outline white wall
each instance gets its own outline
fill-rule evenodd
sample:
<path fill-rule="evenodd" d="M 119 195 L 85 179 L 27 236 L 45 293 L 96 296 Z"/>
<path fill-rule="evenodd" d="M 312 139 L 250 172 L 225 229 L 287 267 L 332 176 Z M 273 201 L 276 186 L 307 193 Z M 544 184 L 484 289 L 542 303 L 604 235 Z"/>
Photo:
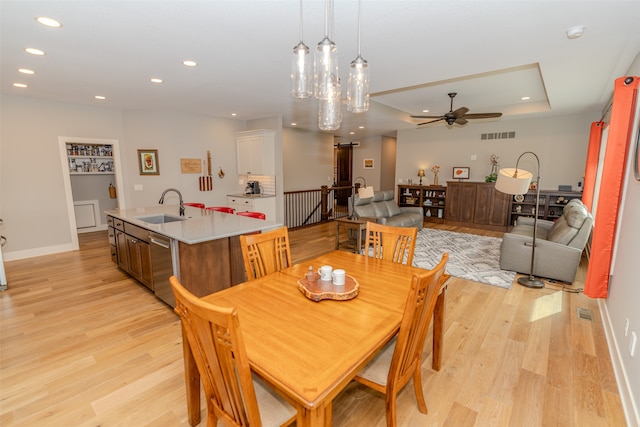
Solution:
<path fill-rule="evenodd" d="M 122 139 L 124 134 L 121 111 L 117 110 L 35 100 L 3 94 L 1 98 L 0 137 L 1 152 L 0 169 L 1 180 L 0 195 L 0 212 L 5 224 L 3 233 L 8 239 L 3 251 L 6 261 L 16 254 L 28 253 L 32 256 L 72 249 L 71 227 L 75 228 L 75 224 L 70 224 L 63 182 L 58 137 L 71 135 L 91 138 Z"/>
<path fill-rule="evenodd" d="M 290 128 L 283 128 L 283 163 L 284 191 L 295 191 L 319 188 L 323 185 L 333 185 L 334 155 L 333 135 Z"/>
<path fill-rule="evenodd" d="M 532 119 L 509 120 L 493 123 L 471 123 L 463 128 L 440 126 L 422 129 L 398 131 L 396 171 L 396 183 L 400 180 L 412 179 L 417 182 L 417 169 L 425 169 L 426 176 L 422 184 L 433 184 L 433 176 L 430 168 L 436 164 L 440 166 L 439 185 L 446 185 L 446 181 L 452 180 L 452 167 L 470 167 L 470 181 L 483 181 L 491 170 L 490 155 L 497 154 L 500 158 L 500 167 L 515 167 L 518 156 L 526 151 L 531 151 L 538 155 L 541 165 L 541 189 L 557 190 L 559 184 L 572 185 L 576 190 L 578 181 L 583 177 L 589 138 L 590 124 L 600 118 L 597 112 L 589 114 L 560 116 Z M 515 139 L 481 140 L 481 133 L 502 132 L 516 131 Z M 519 166 L 535 174 L 537 167 L 533 156 L 525 155 Z M 476 156 L 476 160 L 472 160 L 472 156 Z"/>
<path fill-rule="evenodd" d="M 629 341 L 633 330 L 640 340 L 640 281 L 638 277 L 638 261 L 640 257 L 640 250 L 637 245 L 640 240 L 640 181 L 635 180 L 633 170 L 634 147 L 640 131 L 640 103 L 638 101 L 635 124 L 636 139 L 629 141 L 629 153 L 621 203 L 616 241 L 614 249 L 609 295 L 606 300 L 600 300 L 605 327 L 622 400 L 627 416 L 627 421 L 630 426 L 640 426 L 640 342 L 638 342 L 635 356 L 631 357 L 629 351 Z M 640 76 L 640 52 L 626 75 L 632 76 Z M 626 319 L 629 319 L 629 331 L 626 337 L 624 333 Z M 606 197 L 606 189 L 602 189 L 601 194 Z"/>

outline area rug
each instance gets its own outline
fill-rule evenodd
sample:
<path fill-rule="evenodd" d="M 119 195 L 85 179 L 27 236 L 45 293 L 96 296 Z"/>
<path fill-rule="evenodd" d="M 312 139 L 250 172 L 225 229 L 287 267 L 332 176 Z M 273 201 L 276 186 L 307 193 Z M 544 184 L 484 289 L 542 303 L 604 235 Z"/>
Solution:
<path fill-rule="evenodd" d="M 516 272 L 500 269 L 499 263 L 501 238 L 490 237 L 464 233 L 451 232 L 437 229 L 425 228 L 418 232 L 414 254 L 413 265 L 422 268 L 431 269 L 437 265 L 445 251 L 449 253 L 449 257 L 446 267 L 446 272 L 451 275 L 460 278 L 503 288 L 510 288 L 516 276 Z"/>

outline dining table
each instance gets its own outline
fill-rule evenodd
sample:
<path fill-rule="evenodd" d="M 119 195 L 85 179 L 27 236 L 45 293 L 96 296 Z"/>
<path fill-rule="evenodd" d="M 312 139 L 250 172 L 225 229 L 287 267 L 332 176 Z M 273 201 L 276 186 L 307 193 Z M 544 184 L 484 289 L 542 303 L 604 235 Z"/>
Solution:
<path fill-rule="evenodd" d="M 331 426 L 332 401 L 354 377 L 385 345 L 398 332 L 412 278 L 423 269 L 348 252 L 336 250 L 282 270 L 205 296 L 202 300 L 222 307 L 236 307 L 251 369 L 297 408 L 299 426 Z M 308 272 L 311 265 L 315 270 L 324 265 L 342 269 L 358 286 L 357 296 L 345 300 L 323 299 L 318 301 L 308 298 L 298 285 Z M 193 426 L 200 422 L 200 378 L 187 341 L 183 333 L 184 364 L 189 423 Z M 433 336 L 433 368 L 439 371 L 441 362 L 446 281 L 443 279 L 434 315 Z"/>

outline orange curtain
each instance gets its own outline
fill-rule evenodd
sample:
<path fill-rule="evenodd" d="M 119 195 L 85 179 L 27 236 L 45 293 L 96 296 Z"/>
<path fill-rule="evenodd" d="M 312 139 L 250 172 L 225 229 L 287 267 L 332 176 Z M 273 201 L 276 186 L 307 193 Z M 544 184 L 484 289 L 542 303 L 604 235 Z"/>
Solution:
<path fill-rule="evenodd" d="M 602 173 L 598 203 L 596 223 L 593 232 L 591 255 L 584 290 L 585 295 L 594 298 L 606 298 L 608 294 L 609 280 L 621 195 L 629 149 L 631 145 L 632 133 L 639 78 L 635 77 L 622 77 L 615 81 L 612 112 Z"/>
<path fill-rule="evenodd" d="M 592 122 L 591 129 L 584 178 L 584 184 L 582 198 L 583 202 L 589 211 L 592 211 L 592 206 L 595 190 L 595 186 L 602 135 L 604 127 L 604 122 Z"/>

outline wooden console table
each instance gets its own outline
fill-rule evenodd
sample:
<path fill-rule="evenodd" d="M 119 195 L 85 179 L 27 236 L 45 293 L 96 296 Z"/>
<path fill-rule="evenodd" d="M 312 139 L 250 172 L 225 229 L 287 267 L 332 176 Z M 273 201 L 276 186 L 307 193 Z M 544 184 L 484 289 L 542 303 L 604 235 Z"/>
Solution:
<path fill-rule="evenodd" d="M 336 227 L 336 240 L 335 249 L 338 250 L 340 245 L 340 227 L 342 226 L 347 229 L 347 235 L 351 229 L 356 233 L 356 245 L 354 251 L 356 253 L 360 253 L 362 246 L 362 238 L 363 232 L 366 228 L 367 220 L 362 218 L 358 219 L 351 219 L 347 217 L 344 217 L 335 219 Z"/>

